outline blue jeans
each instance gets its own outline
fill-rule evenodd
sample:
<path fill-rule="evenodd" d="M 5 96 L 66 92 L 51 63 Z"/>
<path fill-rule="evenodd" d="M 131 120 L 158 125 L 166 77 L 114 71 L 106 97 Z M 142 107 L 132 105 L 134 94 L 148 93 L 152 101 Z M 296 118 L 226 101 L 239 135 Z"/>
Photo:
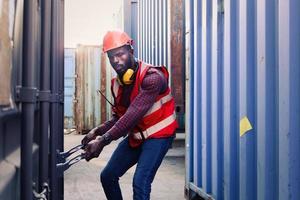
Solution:
<path fill-rule="evenodd" d="M 132 148 L 129 146 L 128 137 L 126 137 L 117 147 L 105 168 L 103 170 L 100 177 L 103 188 L 106 196 L 108 200 L 123 200 L 122 196 L 121 191 L 119 184 L 119 178 L 130 168 L 137 163 L 137 165 L 134 176 L 133 181 L 133 200 L 146 200 L 150 199 L 151 184 L 158 169 L 164 157 L 171 145 L 174 137 L 163 138 L 155 139 L 147 139 L 142 145 L 137 148 Z"/>

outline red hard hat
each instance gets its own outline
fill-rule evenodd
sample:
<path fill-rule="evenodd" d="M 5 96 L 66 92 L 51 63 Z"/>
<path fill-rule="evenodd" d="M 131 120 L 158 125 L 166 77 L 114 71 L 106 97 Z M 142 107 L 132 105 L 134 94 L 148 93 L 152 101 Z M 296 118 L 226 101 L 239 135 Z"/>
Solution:
<path fill-rule="evenodd" d="M 133 41 L 125 32 L 121 31 L 108 31 L 104 37 L 103 40 L 103 52 L 105 53 L 110 50 L 126 45 L 132 45 L 133 43 Z"/>

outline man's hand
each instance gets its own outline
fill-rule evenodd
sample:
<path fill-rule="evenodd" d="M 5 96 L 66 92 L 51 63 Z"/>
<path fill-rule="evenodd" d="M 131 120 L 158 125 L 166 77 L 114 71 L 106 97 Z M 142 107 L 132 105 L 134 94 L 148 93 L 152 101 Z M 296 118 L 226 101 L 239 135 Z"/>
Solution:
<path fill-rule="evenodd" d="M 82 138 L 81 144 L 85 146 L 86 145 L 91 141 L 95 139 L 97 136 L 98 135 L 97 132 L 98 127 L 97 127 L 93 129 L 88 133 L 87 133 L 83 139 Z"/>
<path fill-rule="evenodd" d="M 111 141 L 111 136 L 108 134 L 106 134 L 102 136 L 99 136 L 95 139 L 91 141 L 86 145 L 84 149 L 85 151 L 85 157 L 86 161 L 88 161 L 99 156 L 102 151 L 104 147 L 104 146 L 108 145 Z"/>

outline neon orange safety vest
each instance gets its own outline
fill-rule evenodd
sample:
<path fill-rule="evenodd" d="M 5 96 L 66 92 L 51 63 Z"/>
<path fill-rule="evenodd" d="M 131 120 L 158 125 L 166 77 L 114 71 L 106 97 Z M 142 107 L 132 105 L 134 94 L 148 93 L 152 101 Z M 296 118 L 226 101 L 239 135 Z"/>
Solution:
<path fill-rule="evenodd" d="M 168 87 L 164 93 L 159 95 L 153 105 L 135 127 L 134 129 L 129 131 L 129 140 L 130 146 L 135 147 L 139 146 L 142 143 L 143 139 L 152 138 L 161 138 L 168 137 L 174 135 L 175 130 L 178 126 L 176 119 L 175 111 L 174 107 L 175 103 L 173 96 L 172 98 L 170 87 Z M 147 71 L 151 68 L 155 68 L 161 70 L 167 79 L 168 80 L 169 75 L 167 69 L 164 67 L 155 67 L 140 61 L 139 62 L 139 68 L 137 72 L 136 78 L 130 98 L 130 102 L 132 102 L 138 94 L 142 82 L 145 76 Z M 120 104 L 122 92 L 122 88 L 116 78 L 112 78 L 112 93 L 114 98 L 115 106 L 112 111 L 120 117 L 124 115 L 127 109 Z"/>

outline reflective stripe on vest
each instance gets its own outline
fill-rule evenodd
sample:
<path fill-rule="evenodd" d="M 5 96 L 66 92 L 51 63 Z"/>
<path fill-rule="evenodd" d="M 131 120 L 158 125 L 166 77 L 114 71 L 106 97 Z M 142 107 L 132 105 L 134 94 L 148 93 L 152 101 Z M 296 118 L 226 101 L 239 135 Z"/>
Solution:
<path fill-rule="evenodd" d="M 168 126 L 176 120 L 176 116 L 175 111 L 173 114 L 161 121 L 157 123 L 143 131 L 142 132 L 145 138 L 146 138 L 155 133 Z M 142 136 L 141 136 L 140 132 L 134 132 L 136 133 L 132 133 L 134 138 L 134 139 L 141 140 L 142 140 Z"/>
<path fill-rule="evenodd" d="M 149 110 L 144 116 L 145 117 L 153 113 L 161 108 L 163 104 L 164 104 L 172 100 L 173 98 L 171 94 L 170 95 L 170 91 L 169 94 L 160 99 L 153 104 L 153 105 Z"/>

